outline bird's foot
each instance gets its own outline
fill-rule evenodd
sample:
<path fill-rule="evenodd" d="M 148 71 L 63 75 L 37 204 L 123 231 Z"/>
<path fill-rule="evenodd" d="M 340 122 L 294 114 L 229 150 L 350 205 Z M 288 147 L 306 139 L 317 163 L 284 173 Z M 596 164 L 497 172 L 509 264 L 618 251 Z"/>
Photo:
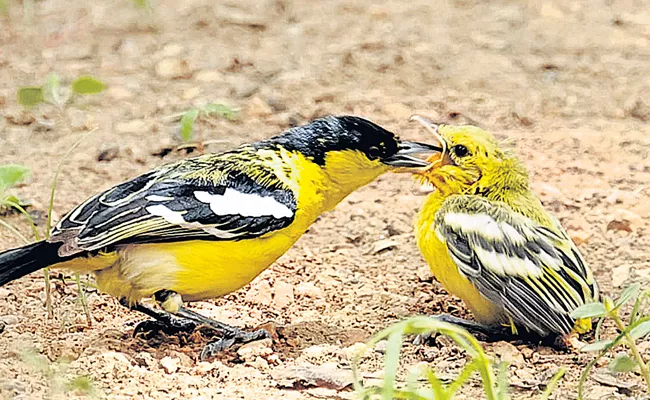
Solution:
<path fill-rule="evenodd" d="M 140 334 L 149 334 L 159 332 L 165 333 L 167 335 L 171 336 L 183 332 L 188 333 L 193 331 L 198 325 L 198 324 L 190 320 L 170 316 L 164 320 L 158 319 L 146 320 L 138 323 L 134 329 L 133 335 L 134 337 Z"/>
<path fill-rule="evenodd" d="M 207 344 L 202 351 L 199 359 L 204 360 L 214 356 L 219 353 L 237 344 L 243 344 L 271 337 L 270 333 L 267 330 L 263 329 L 256 330 L 252 332 L 247 332 L 234 328 L 232 330 L 224 332 L 224 335 L 220 338 Z"/>
<path fill-rule="evenodd" d="M 465 329 L 472 334 L 479 336 L 479 339 L 485 342 L 494 342 L 504 340 L 513 340 L 513 334 L 511 328 L 507 326 L 488 326 L 472 321 L 446 314 L 439 314 L 431 317 L 437 320 L 455 325 Z M 434 344 L 437 336 L 436 332 L 417 335 L 413 342 L 416 345 L 421 345 L 425 344 L 430 345 Z"/>

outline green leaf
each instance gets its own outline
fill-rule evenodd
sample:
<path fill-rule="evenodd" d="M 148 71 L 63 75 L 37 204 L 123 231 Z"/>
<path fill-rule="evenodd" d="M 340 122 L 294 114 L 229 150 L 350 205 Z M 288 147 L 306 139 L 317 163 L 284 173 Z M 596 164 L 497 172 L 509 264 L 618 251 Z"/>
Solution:
<path fill-rule="evenodd" d="M 105 88 L 105 84 L 91 76 L 83 76 L 78 78 L 72 82 L 72 89 L 75 93 L 82 94 L 96 94 L 102 92 Z"/>
<path fill-rule="evenodd" d="M 22 200 L 17 197 L 13 195 L 10 195 L 1 200 L 5 202 L 16 204 L 23 208 L 31 205 L 31 201 Z"/>
<path fill-rule="evenodd" d="M 146 8 L 150 5 L 149 4 L 148 0 L 134 0 L 134 4 L 135 4 L 137 8 Z"/>
<path fill-rule="evenodd" d="M 24 106 L 29 107 L 34 106 L 43 102 L 44 102 L 44 92 L 42 87 L 38 86 L 32 86 L 30 87 L 22 87 L 18 89 L 17 94 L 18 103 Z"/>
<path fill-rule="evenodd" d="M 604 349 L 611 344 L 612 344 L 612 340 L 602 340 L 604 341 L 599 341 L 586 345 L 579 350 L 582 352 L 593 352 L 600 351 Z"/>
<path fill-rule="evenodd" d="M 393 393 L 395 389 L 395 382 L 399 360 L 399 356 L 402 344 L 402 332 L 399 331 L 392 334 L 388 337 L 385 356 L 384 383 L 383 381 L 382 400 L 393 400 Z"/>
<path fill-rule="evenodd" d="M 190 109 L 182 115 L 180 123 L 180 136 L 184 142 L 188 142 L 191 140 L 193 133 L 193 127 L 196 120 L 198 116 L 199 112 L 197 109 Z"/>
<path fill-rule="evenodd" d="M 205 105 L 203 109 L 204 113 L 208 116 L 215 114 L 229 120 L 232 120 L 236 118 L 236 112 L 232 108 L 222 104 L 214 103 Z"/>
<path fill-rule="evenodd" d="M 0 193 L 4 192 L 7 189 L 23 181 L 28 178 L 30 173 L 30 169 L 24 166 L 16 164 L 6 164 L 4 165 L 0 165 Z"/>
<path fill-rule="evenodd" d="M 591 303 L 585 304 L 577 308 L 570 313 L 571 317 L 575 319 L 601 317 L 607 315 L 607 310 L 605 306 L 601 303 L 595 302 L 597 303 Z"/>
<path fill-rule="evenodd" d="M 637 368 L 638 365 L 636 361 L 625 354 L 620 354 L 615 357 L 608 365 L 610 371 L 619 373 L 624 372 L 628 372 L 632 371 Z"/>
<path fill-rule="evenodd" d="M 634 340 L 636 340 L 650 334 L 650 320 L 641 323 L 635 327 L 630 331 L 630 337 Z"/>
<path fill-rule="evenodd" d="M 634 283 L 625 289 L 618 298 L 615 303 L 615 307 L 618 308 L 628 302 L 628 301 L 637 297 L 640 290 L 640 283 Z"/>

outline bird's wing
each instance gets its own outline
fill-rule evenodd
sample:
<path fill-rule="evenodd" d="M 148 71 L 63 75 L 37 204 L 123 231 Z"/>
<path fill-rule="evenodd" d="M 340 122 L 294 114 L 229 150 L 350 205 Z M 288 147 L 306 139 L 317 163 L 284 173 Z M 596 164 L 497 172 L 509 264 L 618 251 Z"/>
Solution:
<path fill-rule="evenodd" d="M 469 279 L 482 295 L 503 307 L 516 323 L 542 335 L 553 333 L 567 334 L 573 329 L 574 321 L 568 314 L 582 304 L 593 301 L 598 295 L 598 289 L 591 273 L 577 249 L 556 220 L 552 230 L 516 212 L 504 203 L 491 201 L 475 196 L 453 196 L 446 200 L 436 215 L 435 224 L 436 234 L 446 245 L 450 255 L 463 275 Z"/>
<path fill-rule="evenodd" d="M 294 219 L 296 208 L 296 199 L 292 191 L 285 187 L 272 170 L 260 163 L 244 166 L 248 160 L 235 157 L 220 158 L 212 155 L 183 161 L 156 170 L 116 186 L 86 201 L 63 218 L 52 231 L 49 241 L 63 243 L 60 251 L 61 255 L 70 255 L 85 251 L 99 250 L 118 244 L 180 241 L 197 239 L 206 240 L 237 240 L 253 238 L 287 227 Z"/>

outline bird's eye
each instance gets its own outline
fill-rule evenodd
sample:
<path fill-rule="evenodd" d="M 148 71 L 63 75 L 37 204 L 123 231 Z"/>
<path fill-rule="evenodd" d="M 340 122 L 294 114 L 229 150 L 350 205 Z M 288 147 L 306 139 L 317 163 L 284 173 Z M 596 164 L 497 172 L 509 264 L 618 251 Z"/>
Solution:
<path fill-rule="evenodd" d="M 458 157 L 464 157 L 468 155 L 469 153 L 468 148 L 463 145 L 457 145 L 452 148 L 453 153 Z"/>
<path fill-rule="evenodd" d="M 368 157 L 372 160 L 379 158 L 382 152 L 381 153 L 381 149 L 375 146 L 373 146 L 369 148 L 367 153 Z"/>

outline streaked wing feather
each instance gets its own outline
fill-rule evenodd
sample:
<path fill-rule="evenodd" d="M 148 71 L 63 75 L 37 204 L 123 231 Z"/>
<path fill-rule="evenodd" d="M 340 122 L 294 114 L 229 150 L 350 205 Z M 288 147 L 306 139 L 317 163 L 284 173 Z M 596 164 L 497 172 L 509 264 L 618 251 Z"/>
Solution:
<path fill-rule="evenodd" d="M 53 230 L 49 240 L 55 242 L 63 242 L 66 255 L 105 248 L 117 244 L 178 241 L 187 240 L 239 240 L 257 237 L 288 226 L 293 220 L 296 207 L 296 200 L 292 192 L 280 184 L 271 171 L 258 166 L 253 179 L 235 167 L 242 168 L 241 160 L 225 162 L 222 169 L 218 169 L 219 159 L 206 163 L 204 157 L 188 160 L 153 171 L 114 187 L 86 201 L 63 218 Z M 200 169 L 213 175 L 198 177 L 195 172 Z M 194 162 L 194 168 L 187 167 Z"/>
<path fill-rule="evenodd" d="M 519 324 L 542 335 L 546 335 L 552 332 L 564 334 L 571 331 L 574 322 L 568 314 L 578 306 L 597 298 L 598 290 L 590 271 L 572 242 L 558 224 L 556 230 L 540 225 L 532 220 L 516 213 L 505 203 L 495 202 L 475 196 L 451 196 L 436 214 L 436 233 L 446 244 L 450 255 L 463 275 L 467 277 L 484 296 L 499 305 Z"/>

